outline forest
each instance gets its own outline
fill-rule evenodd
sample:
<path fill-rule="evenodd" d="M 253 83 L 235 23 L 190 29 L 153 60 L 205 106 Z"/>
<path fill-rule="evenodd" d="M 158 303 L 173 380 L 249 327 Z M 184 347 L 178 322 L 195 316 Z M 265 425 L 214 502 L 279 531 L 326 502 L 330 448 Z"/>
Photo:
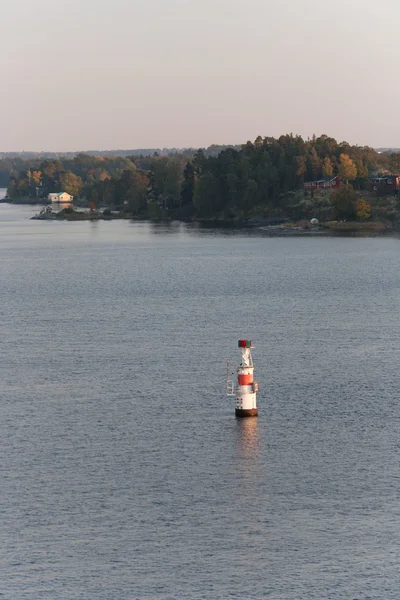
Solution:
<path fill-rule="evenodd" d="M 329 199 L 314 198 L 314 194 L 303 190 L 304 181 L 339 175 L 351 189 L 360 192 L 368 188 L 368 178 L 379 173 L 400 173 L 400 152 L 379 152 L 367 146 L 354 146 L 323 135 L 305 140 L 300 136 L 291 134 L 276 138 L 259 136 L 256 140 L 236 147 L 212 146 L 206 150 L 175 151 L 161 154 L 156 151 L 149 155 L 135 153 L 127 156 L 95 156 L 83 153 L 70 157 L 51 158 L 35 157 L 31 158 L 7 157 L 0 160 L 0 184 L 7 179 L 9 200 L 24 198 L 45 199 L 50 192 L 65 191 L 73 195 L 78 204 L 122 210 L 137 218 L 214 219 L 250 219 L 254 218 L 275 219 L 287 218 L 292 219 L 310 218 L 319 211 L 329 216 Z"/>

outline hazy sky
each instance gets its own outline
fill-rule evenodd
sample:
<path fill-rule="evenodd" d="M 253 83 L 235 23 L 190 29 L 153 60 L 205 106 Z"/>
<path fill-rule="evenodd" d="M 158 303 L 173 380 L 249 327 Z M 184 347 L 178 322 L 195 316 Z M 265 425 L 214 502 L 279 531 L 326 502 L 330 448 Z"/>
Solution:
<path fill-rule="evenodd" d="M 0 38 L 1 116 L 0 150 L 59 150 L 205 146 L 214 143 L 241 143 L 260 135 L 278 135 L 291 132 L 307 136 L 324 133 L 349 142 L 374 146 L 400 146 L 400 43 L 399 38 L 400 0 L 3 0 L 1 4 L 2 29 Z"/>

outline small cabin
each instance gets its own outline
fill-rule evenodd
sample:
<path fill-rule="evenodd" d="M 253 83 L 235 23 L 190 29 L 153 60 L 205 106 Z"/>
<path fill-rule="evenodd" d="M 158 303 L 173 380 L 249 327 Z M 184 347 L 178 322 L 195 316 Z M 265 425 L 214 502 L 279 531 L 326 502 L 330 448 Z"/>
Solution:
<path fill-rule="evenodd" d="M 49 201 L 53 204 L 53 203 L 72 204 L 73 200 L 73 196 L 72 196 L 66 192 L 61 192 L 59 193 L 50 193 L 48 196 Z"/>
<path fill-rule="evenodd" d="M 387 191 L 387 193 L 396 192 L 400 189 L 400 175 L 386 175 L 388 176 L 374 177 L 369 180 L 370 188 L 371 191 Z"/>
<path fill-rule="evenodd" d="M 323 177 L 319 179 L 312 181 L 304 182 L 304 190 L 330 189 L 334 189 L 341 186 L 343 182 L 338 175 L 334 177 L 330 176 L 331 177 Z"/>

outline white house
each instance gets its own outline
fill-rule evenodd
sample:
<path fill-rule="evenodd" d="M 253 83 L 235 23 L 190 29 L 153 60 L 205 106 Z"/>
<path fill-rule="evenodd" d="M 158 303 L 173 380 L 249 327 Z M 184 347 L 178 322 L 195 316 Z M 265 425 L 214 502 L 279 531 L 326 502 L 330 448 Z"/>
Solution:
<path fill-rule="evenodd" d="M 50 193 L 48 196 L 48 200 L 52 202 L 50 203 L 54 203 L 71 204 L 73 201 L 73 196 L 72 196 L 66 192 L 61 192 L 59 193 Z"/>

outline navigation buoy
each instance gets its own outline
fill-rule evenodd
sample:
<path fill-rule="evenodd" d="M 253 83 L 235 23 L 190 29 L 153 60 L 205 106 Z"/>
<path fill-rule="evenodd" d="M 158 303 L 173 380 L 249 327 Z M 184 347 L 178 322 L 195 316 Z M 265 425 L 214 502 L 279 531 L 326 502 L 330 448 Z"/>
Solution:
<path fill-rule="evenodd" d="M 236 402 L 235 411 L 236 417 L 254 417 L 258 416 L 258 409 L 256 403 L 256 396 L 258 389 L 258 383 L 254 382 L 254 368 L 251 350 L 255 346 L 252 346 L 252 342 L 248 340 L 239 340 L 238 345 L 242 353 L 242 358 L 241 362 L 237 368 L 237 383 L 236 390 L 234 383 L 230 378 L 230 364 L 228 361 L 227 374 L 227 395 L 236 397 Z"/>

